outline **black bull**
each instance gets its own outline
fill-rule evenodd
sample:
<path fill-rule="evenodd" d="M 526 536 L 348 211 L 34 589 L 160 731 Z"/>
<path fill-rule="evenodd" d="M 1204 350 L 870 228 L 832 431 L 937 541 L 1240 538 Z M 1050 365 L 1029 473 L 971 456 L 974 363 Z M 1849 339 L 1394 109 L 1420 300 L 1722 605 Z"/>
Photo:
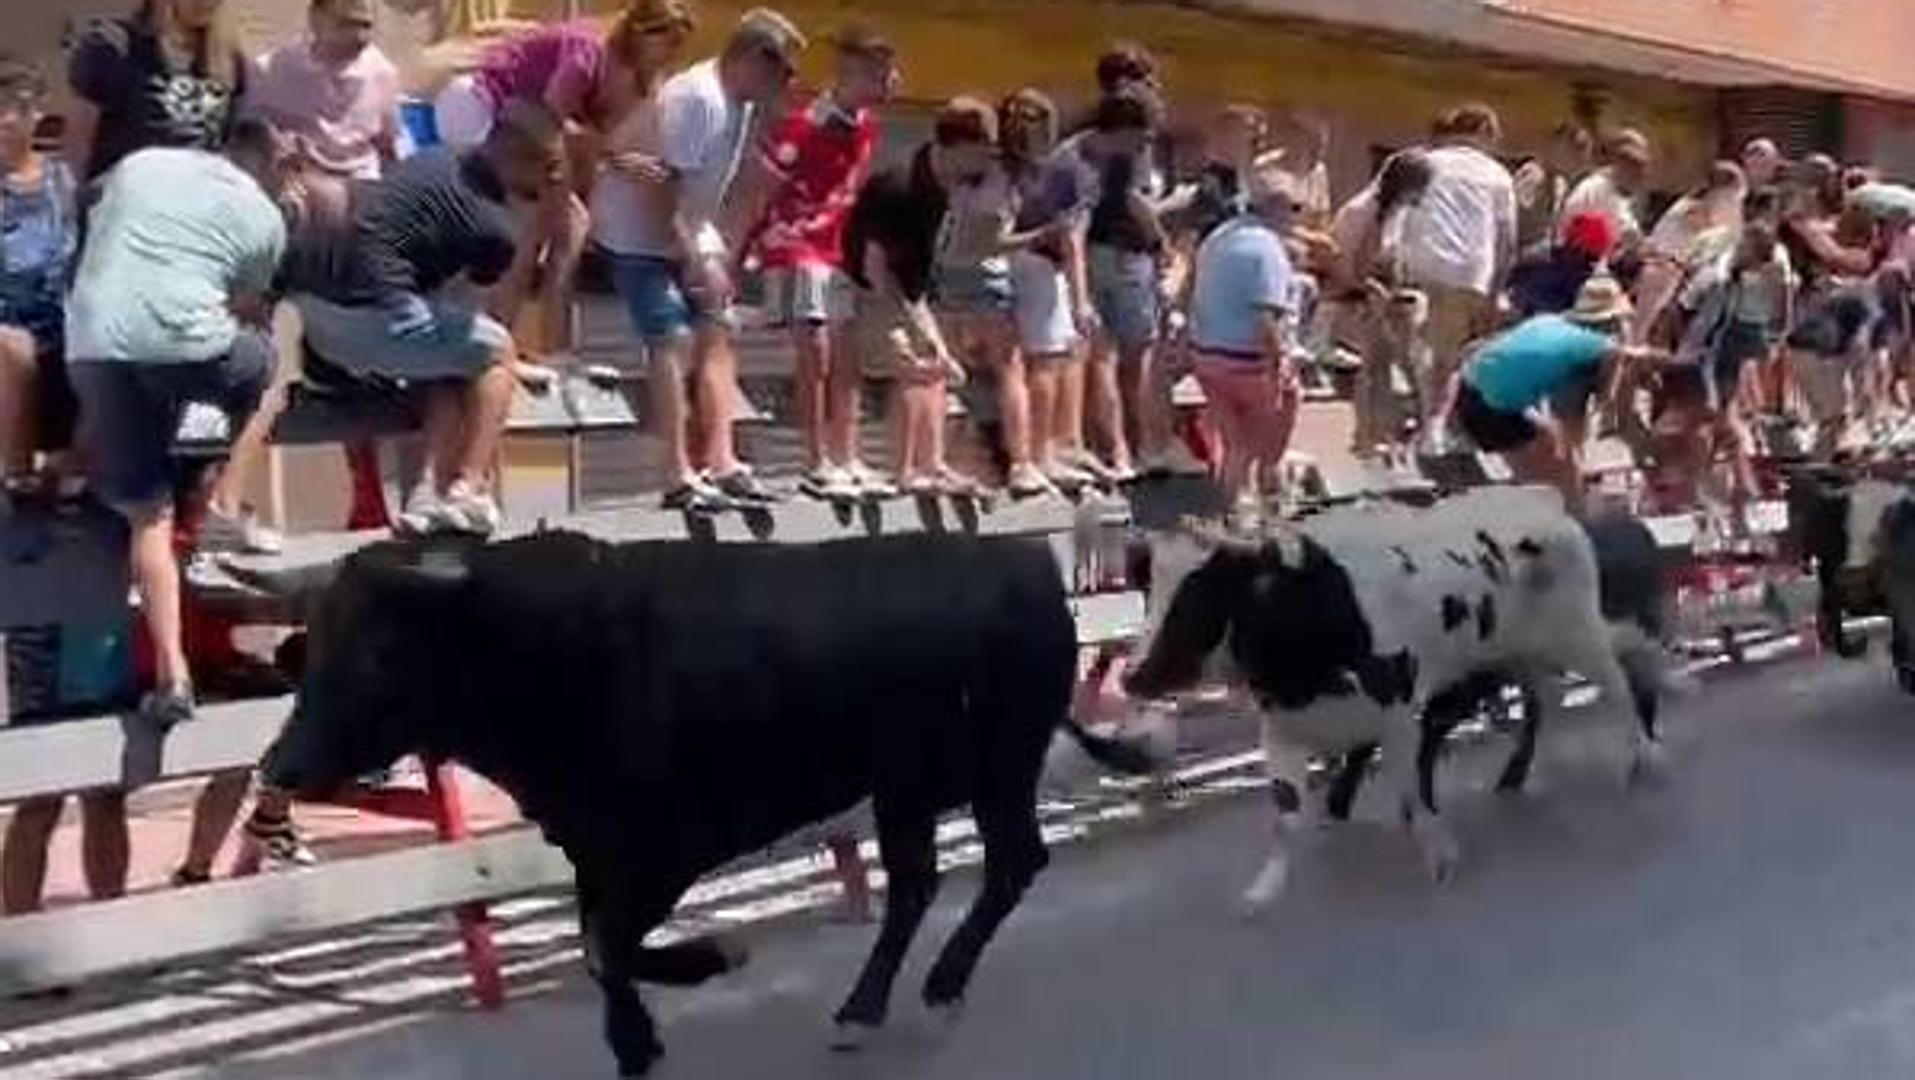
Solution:
<path fill-rule="evenodd" d="M 872 797 L 890 898 L 874 951 L 836 1019 L 851 1034 L 883 1022 L 897 969 L 938 886 L 933 829 L 939 813 L 968 803 L 986 850 L 981 893 L 927 975 L 923 999 L 934 1008 L 958 1003 L 986 944 L 1046 861 L 1035 800 L 1046 751 L 1061 725 L 1104 766 L 1141 773 L 1153 763 L 1132 745 L 1088 735 L 1069 719 L 1077 640 L 1057 564 L 1042 543 L 923 534 L 807 547 L 678 543 L 608 544 L 556 532 L 489 546 L 373 546 L 349 558 L 317 602 L 295 714 L 263 765 L 266 783 L 316 795 L 407 752 L 464 762 L 502 786 L 574 863 L 588 964 L 605 997 L 605 1032 L 624 1075 L 642 1075 L 663 1050 L 636 983 L 698 983 L 737 963 L 710 938 L 654 949 L 641 942 L 703 873 Z"/>
<path fill-rule="evenodd" d="M 1856 478 L 1840 470 L 1824 467 L 1799 469 L 1789 477 L 1789 538 L 1793 554 L 1815 573 L 1819 588 L 1815 628 L 1822 646 L 1850 660 L 1865 655 L 1867 639 L 1847 632 L 1845 618 L 1856 615 L 1887 614 L 1891 620 L 1890 652 L 1899 684 L 1915 694 L 1915 504 L 1906 483 Z"/>

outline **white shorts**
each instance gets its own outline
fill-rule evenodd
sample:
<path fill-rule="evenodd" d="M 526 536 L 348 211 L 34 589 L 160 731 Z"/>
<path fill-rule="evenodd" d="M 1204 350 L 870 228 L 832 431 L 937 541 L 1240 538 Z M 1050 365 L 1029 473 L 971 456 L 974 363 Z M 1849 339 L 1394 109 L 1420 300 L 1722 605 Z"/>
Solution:
<path fill-rule="evenodd" d="M 1063 356 L 1074 350 L 1079 340 L 1071 309 L 1067 281 L 1062 269 L 1049 257 L 1029 252 L 1018 252 L 1011 255 L 1010 266 L 1014 303 L 1013 311 L 1022 353 L 1027 360 Z"/>
<path fill-rule="evenodd" d="M 441 143 L 454 149 L 465 149 L 482 144 L 491 132 L 497 109 L 490 96 L 471 74 L 456 76 L 446 83 L 433 100 L 436 126 Z"/>
<path fill-rule="evenodd" d="M 766 271 L 768 310 L 784 324 L 793 326 L 840 323 L 850 318 L 852 302 L 849 281 L 836 268 L 819 263 L 812 262 Z"/>

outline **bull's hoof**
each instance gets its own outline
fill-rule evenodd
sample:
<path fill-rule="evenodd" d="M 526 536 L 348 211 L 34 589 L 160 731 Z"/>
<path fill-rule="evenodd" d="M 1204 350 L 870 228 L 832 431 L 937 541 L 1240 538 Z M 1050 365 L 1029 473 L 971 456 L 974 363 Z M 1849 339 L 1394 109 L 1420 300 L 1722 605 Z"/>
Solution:
<path fill-rule="evenodd" d="M 1626 785 L 1632 789 L 1646 789 L 1658 787 L 1666 781 L 1668 774 L 1667 756 L 1664 746 L 1658 742 L 1645 742 L 1638 745 L 1632 758 L 1626 777 Z"/>
<path fill-rule="evenodd" d="M 1915 696 L 1915 665 L 1909 665 L 1897 664 L 1895 668 L 1895 675 L 1897 684 L 1902 691 Z"/>
<path fill-rule="evenodd" d="M 836 1022 L 829 1047 L 835 1052 L 844 1053 L 856 1053 L 865 1049 L 880 1030 L 877 1025 L 856 1021 L 841 1021 Z"/>
<path fill-rule="evenodd" d="M 1461 857 L 1458 843 L 1445 827 L 1425 822 L 1416 827 L 1415 834 L 1419 850 L 1425 870 L 1432 882 L 1438 885 L 1445 885 L 1454 879 Z"/>
<path fill-rule="evenodd" d="M 627 1050 L 618 1054 L 618 1066 L 621 1079 L 646 1077 L 651 1075 L 657 1064 L 664 1057 L 664 1046 L 654 1042 L 651 1046 Z"/>
<path fill-rule="evenodd" d="M 947 1036 L 956 1030 L 962 1023 L 965 1012 L 965 999 L 959 998 L 946 1002 L 926 1005 L 926 1013 L 930 1020 L 932 1029 L 938 1036 Z"/>

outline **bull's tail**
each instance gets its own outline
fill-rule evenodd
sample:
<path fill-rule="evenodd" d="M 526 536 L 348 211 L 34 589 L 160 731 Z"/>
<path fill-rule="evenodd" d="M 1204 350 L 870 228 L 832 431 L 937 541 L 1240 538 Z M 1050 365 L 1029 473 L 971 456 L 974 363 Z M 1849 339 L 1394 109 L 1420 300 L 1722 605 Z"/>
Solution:
<path fill-rule="evenodd" d="M 1159 775 L 1168 772 L 1175 759 L 1176 735 L 1167 717 L 1149 717 L 1118 734 L 1105 735 L 1088 730 L 1074 718 L 1065 717 L 1047 755 L 1043 775 L 1043 787 L 1055 791 L 1064 791 L 1090 783 L 1100 774 L 1110 772 L 1133 776 Z"/>

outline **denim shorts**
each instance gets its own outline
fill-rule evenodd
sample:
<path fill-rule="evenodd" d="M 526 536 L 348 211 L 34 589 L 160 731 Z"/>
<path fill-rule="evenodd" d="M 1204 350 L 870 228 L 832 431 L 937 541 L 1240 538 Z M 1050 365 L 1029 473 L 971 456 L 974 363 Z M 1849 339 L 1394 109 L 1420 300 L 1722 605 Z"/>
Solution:
<path fill-rule="evenodd" d="M 690 336 L 694 328 L 709 317 L 684 287 L 682 265 L 675 260 L 651 256 L 612 253 L 610 257 L 612 281 L 639 338 L 648 345 L 676 341 Z"/>
<path fill-rule="evenodd" d="M 981 263 L 940 265 L 936 270 L 935 293 L 938 310 L 961 315 L 1011 313 L 1013 305 L 1013 284 L 1008 264 L 1002 260 L 992 260 Z"/>
<path fill-rule="evenodd" d="M 502 324 L 468 306 L 430 298 L 426 301 L 433 318 L 430 327 L 416 334 L 394 334 L 391 314 L 383 308 L 369 305 L 340 305 L 310 295 L 296 294 L 290 299 L 300 313 L 306 344 L 322 359 L 355 376 L 375 375 L 404 382 L 463 381 L 478 376 L 512 349 L 512 336 Z"/>
<path fill-rule="evenodd" d="M 82 411 L 79 439 L 93 488 L 106 503 L 127 514 L 147 513 L 171 500 L 176 482 L 173 446 L 188 403 L 210 404 L 225 413 L 235 433 L 252 417 L 272 377 L 276 358 L 275 346 L 266 334 L 241 332 L 227 356 L 208 361 L 175 363 L 73 360 L 68 370 Z"/>
<path fill-rule="evenodd" d="M 1102 245 L 1089 247 L 1087 254 L 1087 274 L 1092 304 L 1103 327 L 1120 348 L 1132 349 L 1146 347 L 1156 341 L 1162 316 L 1159 289 L 1159 275 L 1155 257 L 1147 252 L 1133 252 Z"/>

